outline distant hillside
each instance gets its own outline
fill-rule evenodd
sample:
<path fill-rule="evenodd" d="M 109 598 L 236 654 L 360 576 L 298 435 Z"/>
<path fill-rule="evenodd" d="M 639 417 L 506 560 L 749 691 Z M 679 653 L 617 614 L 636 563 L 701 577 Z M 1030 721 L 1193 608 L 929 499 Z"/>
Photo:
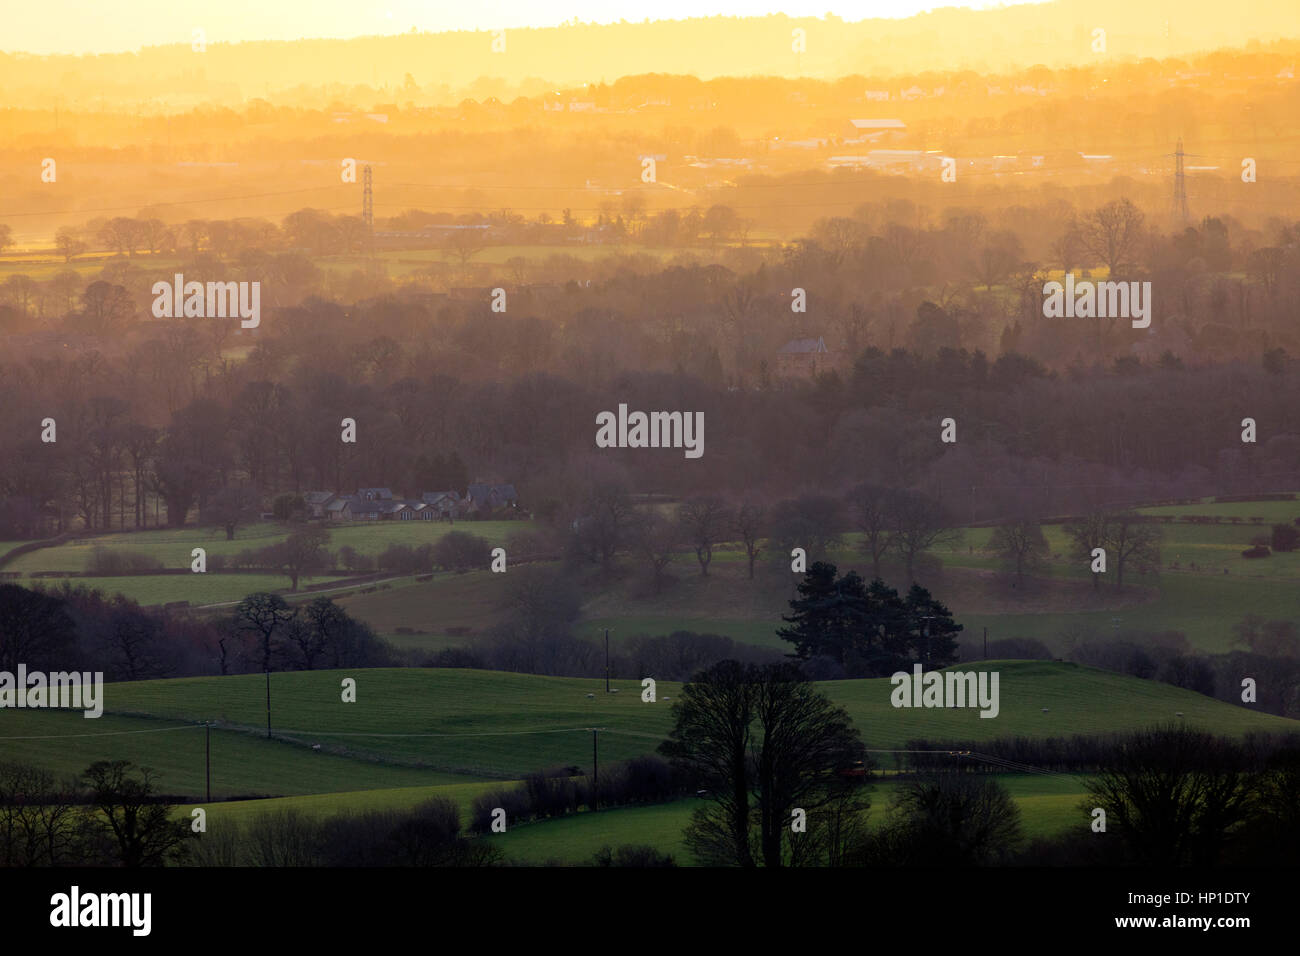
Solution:
<path fill-rule="evenodd" d="M 508 88 L 604 81 L 639 73 L 688 73 L 699 77 L 771 75 L 827 77 L 968 69 L 980 71 L 1175 56 L 1208 49 L 1300 36 L 1300 5 L 1272 0 L 1245 0 L 1232 4 L 1162 0 L 1133 4 L 1115 0 L 1062 0 L 980 11 L 944 9 L 900 20 L 875 19 L 849 23 L 838 18 L 714 17 L 688 20 L 507 30 L 505 51 L 493 53 L 490 32 L 405 33 L 393 36 L 275 42 L 238 42 L 260 34 L 256 13 L 231 26 L 209 25 L 204 53 L 191 50 L 192 24 L 144 34 L 153 43 L 175 33 L 176 44 L 96 57 L 0 55 L 0 83 L 14 103 L 32 103 L 56 96 L 71 106 L 79 99 L 117 105 L 210 102 L 228 106 L 253 97 L 277 97 L 291 90 L 327 86 L 338 92 L 362 83 L 398 98 L 407 84 L 441 86 L 452 97 L 482 78 L 482 95 L 505 95 Z M 1094 30 L 1105 30 L 1105 52 L 1095 49 Z M 803 30 L 803 51 L 796 52 L 794 30 Z"/>

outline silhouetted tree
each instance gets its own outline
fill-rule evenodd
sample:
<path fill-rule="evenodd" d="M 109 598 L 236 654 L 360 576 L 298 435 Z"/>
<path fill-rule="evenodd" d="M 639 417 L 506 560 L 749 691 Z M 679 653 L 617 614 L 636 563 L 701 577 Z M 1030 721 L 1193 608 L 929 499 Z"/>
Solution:
<path fill-rule="evenodd" d="M 184 857 L 191 831 L 187 820 L 172 818 L 173 806 L 157 799 L 154 772 L 148 767 L 139 768 L 137 777 L 133 775 L 134 766 L 129 760 L 96 761 L 83 774 L 90 785 L 92 801 L 102 814 L 102 824 L 112 836 L 117 846 L 119 863 L 125 867 L 162 866 L 169 862 L 178 862 Z"/>

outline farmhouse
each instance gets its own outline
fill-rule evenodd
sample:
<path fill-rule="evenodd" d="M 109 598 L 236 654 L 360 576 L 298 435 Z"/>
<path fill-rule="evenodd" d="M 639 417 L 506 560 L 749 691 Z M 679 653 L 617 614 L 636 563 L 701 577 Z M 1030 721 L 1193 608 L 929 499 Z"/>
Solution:
<path fill-rule="evenodd" d="M 349 496 L 343 510 L 344 516 L 349 520 L 379 520 L 387 512 L 388 507 L 385 502 L 372 499 L 368 500 L 359 496 Z"/>
<path fill-rule="evenodd" d="M 324 491 L 309 491 L 303 496 L 309 518 L 324 518 L 328 516 L 326 510 L 329 504 L 338 497 L 332 492 Z"/>
<path fill-rule="evenodd" d="M 423 518 L 427 512 L 426 520 L 434 518 L 441 520 L 453 520 L 463 514 L 464 504 L 458 492 L 454 491 L 426 492 L 422 495 L 422 503 L 424 507 Z"/>
<path fill-rule="evenodd" d="M 840 369 L 843 364 L 843 356 L 828 349 L 822 337 L 814 339 L 801 339 L 788 341 L 777 355 L 777 375 L 781 377 L 796 378 L 812 378 L 820 374 Z"/>
<path fill-rule="evenodd" d="M 469 510 L 476 512 L 493 511 L 503 508 L 517 508 L 517 494 L 513 484 L 498 484 L 476 483 L 470 485 L 467 492 L 466 499 Z"/>

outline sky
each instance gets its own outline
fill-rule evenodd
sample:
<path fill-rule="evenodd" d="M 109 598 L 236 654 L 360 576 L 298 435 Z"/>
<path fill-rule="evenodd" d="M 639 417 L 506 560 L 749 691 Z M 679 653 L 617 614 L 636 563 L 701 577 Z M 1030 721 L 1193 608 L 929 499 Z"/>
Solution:
<path fill-rule="evenodd" d="M 760 16 L 775 13 L 804 17 L 832 13 L 850 22 L 875 17 L 905 17 L 940 7 L 984 8 L 1038 0 L 1012 0 L 1002 3 L 972 0 L 694 0 L 486 0 L 456 3 L 431 0 L 42 0 L 32 3 L 10 0 L 0 28 L 0 51 L 41 54 L 117 52 L 173 43 L 189 44 L 195 29 L 201 29 L 208 43 L 259 40 L 290 40 L 308 37 L 336 38 L 421 31 L 472 30 L 553 26 L 572 20 L 601 23 L 710 16 Z"/>

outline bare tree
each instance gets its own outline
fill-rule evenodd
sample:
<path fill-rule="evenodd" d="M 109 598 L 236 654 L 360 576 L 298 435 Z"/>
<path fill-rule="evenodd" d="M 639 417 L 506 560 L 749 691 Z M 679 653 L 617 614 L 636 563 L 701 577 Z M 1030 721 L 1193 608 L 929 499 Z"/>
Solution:
<path fill-rule="evenodd" d="M 879 486 L 863 484 L 853 488 L 848 497 L 848 505 L 854 529 L 863 535 L 863 551 L 872 559 L 872 578 L 880 578 L 882 559 L 892 546 L 893 528 L 889 490 Z"/>
<path fill-rule="evenodd" d="M 78 255 L 86 251 L 86 244 L 82 239 L 78 231 L 71 227 L 65 226 L 57 228 L 55 240 L 56 248 L 59 254 L 64 257 L 65 263 L 69 263 Z"/>
<path fill-rule="evenodd" d="M 807 494 L 796 499 L 784 501 L 773 508 L 769 518 L 769 527 L 773 546 L 787 555 L 796 547 L 803 548 L 810 561 L 826 559 L 832 549 L 839 547 L 842 541 L 839 531 L 842 507 L 841 502 L 828 496 L 817 494 Z"/>
<path fill-rule="evenodd" d="M 164 222 L 156 218 L 149 218 L 138 222 L 137 232 L 140 239 L 151 254 L 155 254 L 167 251 L 175 244 L 175 234 Z"/>
<path fill-rule="evenodd" d="M 291 534 L 273 550 L 277 565 L 285 570 L 291 580 L 291 589 L 296 592 L 300 576 L 325 566 L 328 556 L 326 548 L 330 539 L 329 531 L 321 527 L 310 527 Z"/>
<path fill-rule="evenodd" d="M 861 764 L 865 753 L 847 714 L 824 697 L 789 663 L 759 666 L 724 660 L 698 675 L 684 687 L 673 712 L 675 724 L 660 751 L 705 786 L 710 804 L 695 811 L 684 837 L 700 860 L 716 865 L 780 867 L 800 860 L 792 850 L 791 817 L 794 808 L 816 811 L 837 799 L 838 771 Z"/>
<path fill-rule="evenodd" d="M 1091 563 L 1095 549 L 1104 547 L 1106 540 L 1107 516 L 1101 512 L 1095 512 L 1066 523 L 1063 530 L 1071 538 L 1073 556 L 1078 560 Z M 1094 590 L 1100 590 L 1100 574 L 1092 574 Z"/>
<path fill-rule="evenodd" d="M 794 839 L 790 824 L 793 809 L 800 808 L 810 815 L 816 815 L 840 793 L 838 772 L 864 764 L 865 751 L 848 713 L 817 691 L 814 685 L 802 677 L 796 665 L 784 663 L 765 666 L 756 673 L 754 709 L 762 746 L 752 759 L 758 770 L 751 786 L 759 822 L 759 843 L 765 867 L 781 867 L 790 860 L 789 845 Z"/>
<path fill-rule="evenodd" d="M 954 543 L 960 539 L 960 530 L 953 527 L 952 519 L 938 500 L 920 491 L 905 489 L 894 491 L 890 496 L 889 508 L 890 516 L 891 545 L 901 556 L 905 565 L 907 584 L 913 583 L 915 560 L 921 554 L 937 545 Z"/>
<path fill-rule="evenodd" d="M 160 866 L 183 855 L 187 839 L 192 836 L 187 820 L 172 818 L 173 806 L 159 800 L 156 792 L 154 771 L 147 767 L 139 767 L 139 778 L 132 775 L 134 767 L 128 760 L 96 761 L 84 773 L 91 787 L 93 803 L 100 811 L 102 824 L 117 844 L 120 864 L 128 867 Z"/>
<path fill-rule="evenodd" d="M 691 498 L 683 504 L 679 512 L 679 519 L 686 539 L 695 551 L 703 576 L 707 576 L 714 549 L 729 525 L 730 512 L 721 499 L 711 496 Z"/>
<path fill-rule="evenodd" d="M 306 670 L 314 669 L 318 659 L 349 624 L 349 619 L 345 611 L 337 606 L 329 597 L 321 596 L 306 604 L 288 621 L 285 629 L 287 641 L 294 647 L 297 659 L 294 663 Z"/>
<path fill-rule="evenodd" d="M 1080 237 L 1084 248 L 1092 257 L 1106 265 L 1110 276 L 1114 277 L 1135 266 L 1144 233 L 1144 214 L 1129 200 L 1125 198 L 1113 201 L 1084 217 L 1080 223 Z"/>
<path fill-rule="evenodd" d="M 607 573 L 612 569 L 614 559 L 619 550 L 626 546 L 629 527 L 633 521 L 634 510 L 630 497 L 621 483 L 613 481 L 599 483 L 587 500 L 584 514 L 575 521 L 575 540 L 581 550 L 591 559 L 599 562 Z"/>
<path fill-rule="evenodd" d="M 1075 556 L 1081 560 L 1090 560 L 1095 549 L 1101 548 L 1105 551 L 1108 569 L 1114 569 L 1117 590 L 1122 588 L 1125 568 L 1135 568 L 1140 574 L 1159 568 L 1162 533 L 1160 527 L 1134 512 L 1120 512 L 1112 513 L 1099 511 L 1066 524 L 1064 530 L 1073 539 Z M 1099 575 L 1094 574 L 1094 588 L 1100 588 Z"/>
<path fill-rule="evenodd" d="M 1004 230 L 992 234 L 981 248 L 977 259 L 976 274 L 987 290 L 991 290 L 992 285 L 1000 283 L 1013 273 L 1020 264 L 1024 254 L 1022 245 L 1018 237 L 1012 232 Z"/>
<path fill-rule="evenodd" d="M 142 240 L 142 231 L 138 222 L 128 217 L 118 216 L 104 222 L 99 230 L 97 238 L 106 245 L 119 254 L 124 252 L 133 257 Z"/>
<path fill-rule="evenodd" d="M 680 530 L 676 523 L 669 520 L 656 510 L 646 509 L 637 513 L 631 523 L 631 550 L 650 568 L 653 589 L 656 594 L 660 592 L 666 580 L 666 569 L 676 556 L 676 551 L 680 543 Z"/>
<path fill-rule="evenodd" d="M 1007 568 L 1014 571 L 1017 586 L 1022 585 L 1024 572 L 1035 570 L 1042 566 L 1048 554 L 1048 547 L 1046 539 L 1039 524 L 1029 519 L 1021 519 L 996 526 L 990 539 L 988 550 L 998 556 Z"/>
<path fill-rule="evenodd" d="M 85 864 L 81 839 L 85 819 L 75 781 L 58 782 L 51 773 L 38 767 L 15 763 L 0 763 L 0 865 L 16 867 Z"/>
<path fill-rule="evenodd" d="M 752 500 L 742 502 L 733 514 L 733 529 L 740 536 L 745 549 L 748 563 L 748 577 L 753 580 L 755 563 L 761 551 L 760 543 L 765 533 L 766 509 L 760 504 Z"/>
<path fill-rule="evenodd" d="M 693 851 L 706 862 L 749 867 L 756 865 L 750 839 L 750 749 L 753 730 L 755 687 L 748 669 L 736 661 L 725 660 L 704 671 L 683 687 L 673 711 L 675 725 L 659 751 L 683 768 L 708 791 L 709 805 L 696 810 L 685 836 Z"/>
<path fill-rule="evenodd" d="M 1072 215 L 1065 223 L 1062 233 L 1051 245 L 1050 251 L 1056 263 L 1060 265 L 1064 272 L 1071 272 L 1075 266 L 1087 265 L 1088 247 L 1084 240 L 1082 227 L 1078 219 Z"/>
<path fill-rule="evenodd" d="M 812 226 L 812 237 L 827 250 L 830 261 L 834 266 L 838 266 L 864 247 L 868 238 L 865 224 L 858 220 L 846 217 L 830 217 L 817 220 Z"/>
<path fill-rule="evenodd" d="M 1002 861 L 1015 849 L 1021 838 L 1020 813 L 1016 803 L 998 781 L 977 775 L 948 772 L 913 777 L 901 787 L 896 799 L 896 808 L 902 818 L 892 834 L 895 848 L 902 851 L 891 862 L 908 865 L 986 865 Z"/>
<path fill-rule="evenodd" d="M 1159 527 L 1133 512 L 1125 512 L 1110 516 L 1106 526 L 1104 545 L 1115 570 L 1117 590 L 1122 588 L 1125 567 L 1132 567 L 1142 574 L 1159 567 L 1162 532 Z"/>
<path fill-rule="evenodd" d="M 471 258 L 484 250 L 487 246 L 481 234 L 485 231 L 473 226 L 452 229 L 452 234 L 448 237 L 445 249 L 445 255 L 459 259 L 462 269 L 467 266 Z"/>
<path fill-rule="evenodd" d="M 77 638 L 77 628 L 63 601 L 51 595 L 27 589 L 15 584 L 0 584 L 0 669 L 16 674 L 20 662 L 34 669 L 56 661 L 71 650 Z"/>
<path fill-rule="evenodd" d="M 218 490 L 205 501 L 200 509 L 200 521 L 221 526 L 225 532 L 227 541 L 234 540 L 236 530 L 239 525 L 255 518 L 259 512 L 260 499 L 250 487 L 228 486 Z"/>
<path fill-rule="evenodd" d="M 1165 726 L 1131 733 L 1101 772 L 1087 783 L 1089 806 L 1100 806 L 1133 863 L 1150 866 L 1216 865 L 1229 832 L 1248 815 L 1256 784 L 1248 772 L 1240 745 L 1185 726 Z"/>
<path fill-rule="evenodd" d="M 297 613 L 280 596 L 266 592 L 258 592 L 246 596 L 236 608 L 233 624 L 235 630 L 250 632 L 257 638 L 261 646 L 263 671 L 270 671 L 274 647 L 274 640 Z"/>

